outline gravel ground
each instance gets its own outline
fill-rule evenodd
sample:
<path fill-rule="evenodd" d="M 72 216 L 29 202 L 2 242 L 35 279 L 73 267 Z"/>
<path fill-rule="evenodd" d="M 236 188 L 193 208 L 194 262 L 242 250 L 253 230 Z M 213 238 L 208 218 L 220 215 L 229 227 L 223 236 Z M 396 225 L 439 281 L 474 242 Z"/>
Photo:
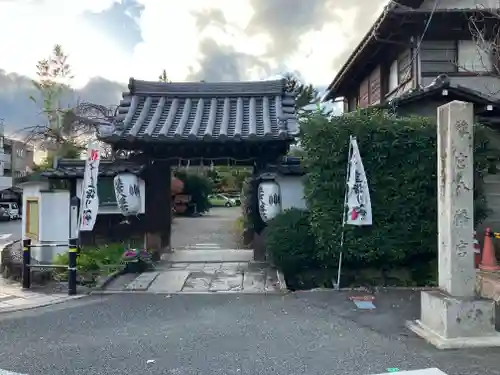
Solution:
<path fill-rule="evenodd" d="M 223 295 L 167 296 L 143 295 L 118 295 L 102 297 L 93 297 L 56 306 L 0 317 L 0 368 L 26 374 L 62 375 L 73 374 L 222 374 L 284 374 L 366 375 L 386 372 L 389 367 L 404 370 L 438 367 L 449 375 L 499 375 L 497 351 L 438 351 L 419 340 L 401 332 L 389 315 L 384 329 L 373 329 L 368 320 L 361 323 L 348 315 L 344 307 L 338 308 L 339 300 L 346 296 L 329 292 L 311 292 L 279 296 Z"/>
<path fill-rule="evenodd" d="M 173 222 L 172 229 L 172 235 L 171 244 L 173 249 L 184 248 L 198 244 L 202 244 L 206 243 L 217 244 L 222 248 L 239 248 L 232 231 L 234 222 L 241 214 L 241 207 L 233 207 L 231 208 L 213 208 L 207 213 L 200 217 L 176 217 Z"/>

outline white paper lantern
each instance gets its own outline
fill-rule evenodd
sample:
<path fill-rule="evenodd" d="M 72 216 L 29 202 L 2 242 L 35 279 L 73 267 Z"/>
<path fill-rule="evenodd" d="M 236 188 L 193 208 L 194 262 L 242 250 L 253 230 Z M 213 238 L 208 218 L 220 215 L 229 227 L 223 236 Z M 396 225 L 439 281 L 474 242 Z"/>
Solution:
<path fill-rule="evenodd" d="M 259 184 L 258 191 L 258 196 L 259 212 L 262 219 L 265 222 L 269 221 L 281 212 L 281 200 L 280 187 L 276 182 L 272 181 L 265 181 Z"/>
<path fill-rule="evenodd" d="M 141 209 L 141 201 L 139 184 L 139 180 L 136 175 L 129 173 L 120 173 L 114 177 L 114 189 L 118 207 L 124 216 L 131 216 L 139 214 Z"/>

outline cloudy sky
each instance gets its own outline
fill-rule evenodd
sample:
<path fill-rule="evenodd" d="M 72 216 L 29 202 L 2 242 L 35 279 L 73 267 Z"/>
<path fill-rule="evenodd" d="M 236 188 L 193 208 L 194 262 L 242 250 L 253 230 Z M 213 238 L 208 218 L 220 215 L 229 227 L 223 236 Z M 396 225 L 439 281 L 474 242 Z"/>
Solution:
<path fill-rule="evenodd" d="M 81 99 L 105 105 L 117 104 L 129 77 L 155 81 L 164 68 L 172 81 L 202 80 L 213 81 L 264 79 L 285 72 L 295 72 L 306 82 L 324 88 L 330 82 L 349 54 L 365 33 L 388 0 L 90 0 L 0 0 L 0 118 L 4 119 L 7 133 L 42 121 L 36 116 L 39 110 L 28 96 L 37 94 L 31 80 L 36 77 L 36 61 L 48 56 L 54 44 L 61 44 L 68 54 L 74 77 L 72 83 Z"/>

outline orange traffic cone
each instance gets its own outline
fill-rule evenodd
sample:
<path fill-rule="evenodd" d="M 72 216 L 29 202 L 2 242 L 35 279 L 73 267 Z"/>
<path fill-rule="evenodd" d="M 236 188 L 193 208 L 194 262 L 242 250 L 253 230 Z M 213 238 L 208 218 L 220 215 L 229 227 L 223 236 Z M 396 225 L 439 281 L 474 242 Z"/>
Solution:
<path fill-rule="evenodd" d="M 479 269 L 487 271 L 496 271 L 500 270 L 500 268 L 497 263 L 495 252 L 492 239 L 492 234 L 490 228 L 486 228 L 481 262 L 479 266 Z"/>

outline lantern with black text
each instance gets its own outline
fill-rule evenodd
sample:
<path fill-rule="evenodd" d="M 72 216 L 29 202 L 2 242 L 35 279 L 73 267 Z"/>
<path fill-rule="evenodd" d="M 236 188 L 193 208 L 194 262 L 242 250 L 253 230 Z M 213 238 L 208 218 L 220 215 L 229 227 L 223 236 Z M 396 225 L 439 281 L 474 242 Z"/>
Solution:
<path fill-rule="evenodd" d="M 258 196 L 259 212 L 262 219 L 265 222 L 269 221 L 281 212 L 281 200 L 280 187 L 276 182 L 272 181 L 264 181 L 259 184 L 258 191 Z"/>
<path fill-rule="evenodd" d="M 129 173 L 120 173 L 114 177 L 114 189 L 118 207 L 124 216 L 131 216 L 139 214 L 141 210 L 141 202 L 139 180 L 136 175 Z"/>

